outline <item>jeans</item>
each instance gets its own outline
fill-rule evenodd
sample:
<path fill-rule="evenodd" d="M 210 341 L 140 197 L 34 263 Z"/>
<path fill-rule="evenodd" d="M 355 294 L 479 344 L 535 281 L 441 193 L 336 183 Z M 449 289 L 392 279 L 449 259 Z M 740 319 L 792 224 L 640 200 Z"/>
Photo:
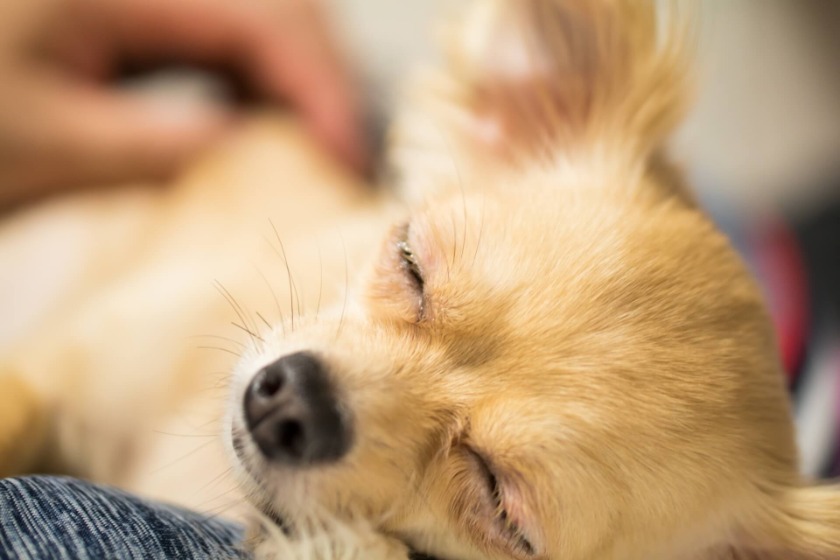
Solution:
<path fill-rule="evenodd" d="M 0 560 L 15 559 L 109 560 L 140 559 L 150 560 L 163 559 L 191 560 L 196 559 L 248 559 L 249 555 L 238 546 L 244 530 L 234 523 L 209 517 L 183 509 L 147 501 L 121 491 L 66 477 L 50 476 L 31 476 L 19 478 L 0 479 Z M 436 560 L 423 554 L 410 553 L 409 560 Z"/>
<path fill-rule="evenodd" d="M 121 491 L 65 477 L 33 476 L 0 480 L 0 559 L 65 559 L 70 560 L 141 559 L 235 559 L 248 557 L 237 547 L 242 535 L 242 528 L 232 523 L 174 507 L 149 502 Z"/>

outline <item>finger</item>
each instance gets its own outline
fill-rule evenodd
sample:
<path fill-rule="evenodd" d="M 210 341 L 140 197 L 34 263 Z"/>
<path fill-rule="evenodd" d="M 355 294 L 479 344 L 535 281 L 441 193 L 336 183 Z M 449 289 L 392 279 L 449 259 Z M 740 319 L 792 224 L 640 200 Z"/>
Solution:
<path fill-rule="evenodd" d="M 357 168 L 364 167 L 367 158 L 356 89 L 334 42 L 323 13 L 313 0 L 284 0 L 273 10 L 264 2 L 215 0 L 121 0 L 74 0 L 78 10 L 84 9 L 91 13 L 87 26 L 100 34 L 96 40 L 105 48 L 117 50 L 137 58 L 174 58 L 204 64 L 234 65 L 254 88 L 274 100 L 289 102 L 299 110 L 317 138 L 345 162 Z"/>
<path fill-rule="evenodd" d="M 350 66 L 341 55 L 341 51 L 334 40 L 335 36 L 318 2 L 302 0 L 295 2 L 286 2 L 279 15 L 285 33 L 273 36 L 276 47 L 266 50 L 270 58 L 256 71 L 267 91 L 290 99 L 306 117 L 314 134 L 355 167 L 362 170 L 367 164 L 368 155 L 364 135 L 358 90 L 349 70 Z"/>
<path fill-rule="evenodd" d="M 20 189 L 35 190 L 51 190 L 55 185 L 70 186 L 161 178 L 169 176 L 226 133 L 232 125 L 231 117 L 215 108 L 194 103 L 181 104 L 127 95 L 116 95 L 97 90 L 66 85 L 60 88 L 54 86 L 41 88 L 42 94 L 28 102 L 30 119 L 20 141 L 27 146 L 21 157 L 32 159 L 31 165 L 16 165 L 23 175 L 8 180 Z"/>

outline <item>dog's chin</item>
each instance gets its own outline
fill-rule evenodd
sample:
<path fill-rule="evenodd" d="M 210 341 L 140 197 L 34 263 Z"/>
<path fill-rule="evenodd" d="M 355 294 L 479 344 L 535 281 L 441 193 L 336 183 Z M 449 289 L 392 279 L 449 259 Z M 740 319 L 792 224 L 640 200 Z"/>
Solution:
<path fill-rule="evenodd" d="M 240 471 L 245 479 L 245 485 L 250 487 L 250 491 L 246 492 L 252 505 L 257 511 L 262 523 L 276 527 L 285 538 L 291 541 L 304 538 L 296 528 L 293 521 L 296 516 L 291 513 L 297 506 L 291 503 L 277 503 L 276 496 L 281 495 L 283 490 L 268 485 L 270 464 L 261 457 L 258 449 L 245 430 L 236 426 L 235 421 L 230 432 L 230 447 L 235 463 L 240 467 Z M 408 560 L 444 560 L 415 550 L 409 550 Z M 295 484 L 294 476 L 284 477 L 284 484 Z M 275 497 L 272 501 L 271 496 Z"/>
<path fill-rule="evenodd" d="M 278 493 L 266 487 L 269 465 L 261 456 L 257 448 L 245 430 L 234 422 L 230 431 L 230 448 L 232 452 L 232 460 L 239 469 L 241 481 L 246 490 L 245 494 L 249 497 L 251 503 L 263 518 L 278 527 L 285 535 L 291 535 L 292 529 L 289 521 L 290 517 L 285 511 L 288 505 L 281 507 L 271 501 L 269 497 Z"/>

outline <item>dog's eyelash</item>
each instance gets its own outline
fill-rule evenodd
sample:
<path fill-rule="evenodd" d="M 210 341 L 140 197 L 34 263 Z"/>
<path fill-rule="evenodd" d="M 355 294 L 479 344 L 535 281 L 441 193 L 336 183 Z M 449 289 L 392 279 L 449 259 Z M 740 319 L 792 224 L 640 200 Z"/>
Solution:
<path fill-rule="evenodd" d="M 408 244 L 408 242 L 403 240 L 398 242 L 397 246 L 399 250 L 403 265 L 410 276 L 413 282 L 420 292 L 422 292 L 424 287 L 424 280 L 416 257 Z"/>
<path fill-rule="evenodd" d="M 535 555 L 535 549 L 531 543 L 524 535 L 520 528 L 511 521 L 503 504 L 503 497 L 501 489 L 496 476 L 490 468 L 488 464 L 481 455 L 472 451 L 484 472 L 495 510 L 496 521 L 500 524 L 503 534 L 520 550 L 528 555 Z"/>
<path fill-rule="evenodd" d="M 406 239 L 408 231 L 406 226 L 404 238 L 396 243 L 402 265 L 418 297 L 417 303 L 418 309 L 418 319 L 422 319 L 425 313 L 425 282 L 421 268 L 417 258 Z"/>

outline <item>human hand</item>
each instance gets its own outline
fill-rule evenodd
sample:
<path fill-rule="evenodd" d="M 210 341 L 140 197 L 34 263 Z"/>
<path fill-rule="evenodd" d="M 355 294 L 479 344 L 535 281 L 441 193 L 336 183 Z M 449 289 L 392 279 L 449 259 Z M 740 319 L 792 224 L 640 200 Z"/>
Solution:
<path fill-rule="evenodd" d="M 282 0 L 274 3 L 257 0 L 31 0 L 0 5 L 0 207 L 23 199 L 77 185 L 165 177 L 227 130 L 233 115 L 218 108 L 206 106 L 176 107 L 140 97 L 114 85 L 113 76 L 124 62 L 146 64 L 174 61 L 231 69 L 246 82 L 250 90 L 267 99 L 289 103 L 328 150 L 357 170 L 365 167 L 366 158 L 355 91 L 316 0 Z"/>

